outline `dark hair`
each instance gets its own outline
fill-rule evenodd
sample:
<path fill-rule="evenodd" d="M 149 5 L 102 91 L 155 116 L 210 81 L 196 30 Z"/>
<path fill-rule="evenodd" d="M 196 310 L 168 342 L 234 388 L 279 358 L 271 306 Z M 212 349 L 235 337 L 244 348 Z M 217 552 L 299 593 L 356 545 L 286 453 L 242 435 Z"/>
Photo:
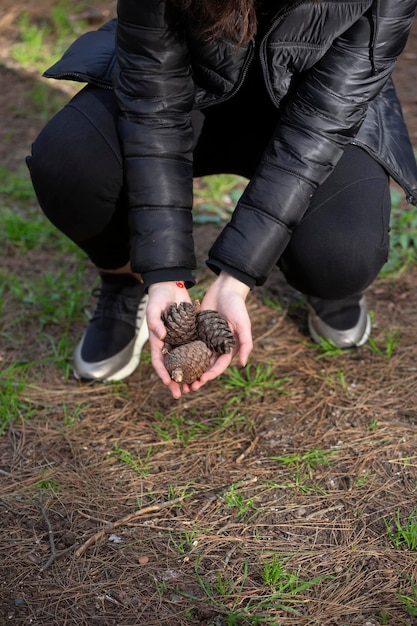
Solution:
<path fill-rule="evenodd" d="M 225 38 L 232 41 L 236 41 L 239 45 L 243 45 L 252 39 L 256 32 L 256 23 L 255 4 L 256 0 L 170 0 L 174 5 L 184 11 L 190 11 L 199 26 L 202 34 L 209 40 L 214 40 L 220 38 Z"/>

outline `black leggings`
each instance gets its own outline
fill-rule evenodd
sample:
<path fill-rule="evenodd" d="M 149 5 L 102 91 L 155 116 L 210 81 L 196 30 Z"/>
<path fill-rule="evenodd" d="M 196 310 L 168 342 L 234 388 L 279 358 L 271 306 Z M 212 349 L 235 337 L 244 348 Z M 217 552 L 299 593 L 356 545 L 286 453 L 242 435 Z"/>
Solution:
<path fill-rule="evenodd" d="M 116 123 L 118 110 L 112 91 L 87 86 L 65 107 L 52 118 L 35 140 L 28 162 L 34 187 L 42 210 L 55 226 L 79 245 L 99 268 L 112 269 L 124 266 L 129 261 L 129 237 L 121 152 Z M 291 240 L 278 264 L 289 283 L 303 293 L 327 299 L 341 299 L 365 289 L 376 277 L 388 257 L 390 206 L 389 179 L 385 170 L 361 148 L 349 145 L 334 171 L 315 192 L 305 216 L 293 232 Z M 192 118 L 195 125 L 194 173 L 196 177 L 218 173 L 234 173 L 250 178 L 276 122 L 276 112 L 267 104 L 259 115 L 252 115 L 244 121 L 233 113 L 241 110 L 232 103 L 225 106 L 212 107 L 205 115 L 196 111 Z"/>

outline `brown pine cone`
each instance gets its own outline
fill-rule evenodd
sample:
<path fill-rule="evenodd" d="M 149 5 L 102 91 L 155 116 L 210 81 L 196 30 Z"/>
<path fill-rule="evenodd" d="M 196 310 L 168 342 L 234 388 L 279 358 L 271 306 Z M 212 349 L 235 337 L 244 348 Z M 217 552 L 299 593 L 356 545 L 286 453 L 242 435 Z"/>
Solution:
<path fill-rule="evenodd" d="M 211 310 L 206 310 L 198 312 L 197 316 L 197 328 L 198 338 L 203 341 L 212 350 L 218 353 L 229 353 L 235 344 L 235 341 L 226 319 L 221 316 L 217 311 Z"/>
<path fill-rule="evenodd" d="M 189 302 L 182 302 L 178 304 L 172 304 L 167 310 L 162 313 L 161 317 L 167 330 L 165 342 L 173 346 L 178 346 L 197 339 L 196 318 L 196 310 L 194 305 Z"/>
<path fill-rule="evenodd" d="M 170 351 L 166 351 L 164 357 L 165 366 L 173 380 L 179 383 L 184 383 L 189 384 L 199 379 L 209 366 L 212 353 L 203 341 L 196 340 L 174 348 Z"/>

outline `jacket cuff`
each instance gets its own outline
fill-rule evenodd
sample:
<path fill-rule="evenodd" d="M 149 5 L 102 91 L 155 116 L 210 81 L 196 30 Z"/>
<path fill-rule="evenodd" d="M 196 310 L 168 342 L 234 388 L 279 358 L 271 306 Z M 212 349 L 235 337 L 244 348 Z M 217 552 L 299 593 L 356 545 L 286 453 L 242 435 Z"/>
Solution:
<path fill-rule="evenodd" d="M 141 275 L 146 292 L 150 285 L 161 282 L 173 282 L 180 281 L 184 282 L 186 288 L 188 289 L 196 283 L 190 270 L 186 268 L 176 267 L 178 268 L 160 269 L 141 273 Z"/>

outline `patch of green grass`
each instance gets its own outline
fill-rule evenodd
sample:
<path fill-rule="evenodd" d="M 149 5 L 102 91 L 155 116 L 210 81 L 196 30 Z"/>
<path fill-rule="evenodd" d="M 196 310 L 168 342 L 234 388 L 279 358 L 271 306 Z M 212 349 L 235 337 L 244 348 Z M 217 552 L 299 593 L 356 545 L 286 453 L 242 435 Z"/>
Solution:
<path fill-rule="evenodd" d="M 401 274 L 407 267 L 417 262 L 417 207 L 408 204 L 405 209 L 402 202 L 403 196 L 401 192 L 394 188 L 391 190 L 392 212 L 391 210 L 390 236 L 390 253 L 388 261 L 384 266 L 380 274 L 381 277 L 393 276 Z"/>
<path fill-rule="evenodd" d="M 378 619 L 381 625 L 381 626 L 385 626 L 389 624 L 389 617 L 388 613 L 384 610 L 382 610 L 375 616 L 377 620 Z"/>
<path fill-rule="evenodd" d="M 371 337 L 369 337 L 367 346 L 369 346 L 370 350 L 379 356 L 387 360 L 391 358 L 398 344 L 399 338 L 399 330 L 387 330 L 385 333 L 385 345 L 381 347 L 377 345 L 376 341 Z"/>
<path fill-rule="evenodd" d="M 184 486 L 179 487 L 178 485 L 174 485 L 172 484 L 168 485 L 167 498 L 168 501 L 175 500 L 178 498 L 182 498 L 183 499 L 188 498 L 192 496 L 194 492 L 194 490 L 190 482 Z M 175 506 L 179 507 L 181 504 L 179 501 Z"/>
<path fill-rule="evenodd" d="M 0 207 L 0 222 L 2 226 L 2 230 L 0 236 L 0 246 L 7 244 L 18 248 L 23 253 L 36 248 L 46 248 L 50 249 L 57 248 L 61 240 L 57 235 L 56 229 L 46 220 L 39 215 L 35 217 L 31 218 L 11 209 Z"/>
<path fill-rule="evenodd" d="M 408 614 L 413 617 L 417 617 L 417 583 L 413 577 L 409 577 L 407 578 L 410 588 L 407 592 L 403 591 L 396 594 L 397 598 L 403 603 Z"/>
<path fill-rule="evenodd" d="M 35 83 L 30 92 L 30 99 L 39 115 L 40 119 L 45 122 L 49 120 L 54 115 L 65 105 L 68 100 L 68 96 L 60 91 L 52 89 L 50 84 L 42 82 Z"/>
<path fill-rule="evenodd" d="M 61 489 L 61 486 L 59 482 L 54 476 L 49 476 L 40 479 L 34 486 L 35 490 L 48 491 L 55 493 L 60 493 Z"/>
<path fill-rule="evenodd" d="M 371 432 L 375 432 L 377 431 L 379 427 L 377 418 L 372 418 L 368 424 L 367 429 L 367 430 Z"/>
<path fill-rule="evenodd" d="M 76 262 L 78 261 L 84 265 L 87 258 L 86 254 L 74 243 L 62 234 L 45 218 L 41 215 L 25 215 L 7 208 L 0 208 L 0 224 L 2 228 L 0 235 L 0 249 L 5 247 L 6 245 L 18 248 L 22 253 L 41 248 L 53 252 L 66 255 L 67 262 L 70 254 Z"/>
<path fill-rule="evenodd" d="M 338 347 L 333 340 L 324 338 L 322 337 L 318 337 L 318 343 L 307 341 L 307 345 L 312 348 L 318 353 L 315 358 L 317 360 L 328 357 L 337 357 L 346 354 L 346 351 Z"/>
<path fill-rule="evenodd" d="M 85 267 L 81 265 L 70 270 L 63 268 L 52 271 L 41 272 L 34 278 L 12 274 L 1 274 L 0 278 L 11 295 L 20 305 L 20 310 L 16 312 L 15 318 L 8 326 L 13 326 L 24 318 L 34 317 L 38 323 L 39 332 L 43 331 L 46 326 L 52 324 L 67 329 L 70 323 L 81 318 L 89 296 L 88 292 L 83 285 Z"/>
<path fill-rule="evenodd" d="M 203 283 L 198 283 L 194 285 L 190 288 L 189 293 L 191 300 L 193 303 L 196 299 L 197 300 L 201 303 L 204 297 L 209 285 L 205 280 Z"/>
<path fill-rule="evenodd" d="M 66 380 L 72 375 L 72 357 L 74 346 L 72 332 L 74 322 L 82 320 L 85 316 L 85 310 L 89 297 L 89 292 L 83 285 L 85 267 L 82 264 L 75 269 L 58 269 L 54 271 L 41 271 L 34 276 L 20 275 L 5 272 L 0 274 L 0 283 L 3 287 L 0 291 L 0 310 L 6 301 L 9 311 L 13 308 L 13 316 L 9 314 L 2 322 L 0 328 L 0 341 L 6 340 L 21 352 L 20 360 L 24 360 L 23 349 L 25 344 L 21 339 L 29 324 L 35 324 L 36 342 L 43 353 L 36 362 L 39 367 L 49 362 L 62 369 Z"/>
<path fill-rule="evenodd" d="M 242 424 L 247 424 L 251 430 L 254 426 L 249 422 L 247 417 L 239 412 L 240 411 L 236 408 L 231 409 L 229 406 L 224 406 L 219 412 L 215 419 L 215 423 L 217 428 L 222 429 L 226 429 L 235 427 Z"/>
<path fill-rule="evenodd" d="M 27 204 L 28 200 L 34 200 L 35 196 L 34 192 L 28 171 L 26 169 L 22 169 L 17 172 L 13 172 L 7 168 L 0 167 L 0 206 L 7 203 L 8 207 L 11 203 Z"/>
<path fill-rule="evenodd" d="M 78 246 L 60 232 L 56 228 L 44 215 L 38 206 L 28 171 L 24 169 L 14 172 L 6 168 L 0 168 L 0 248 L 7 246 L 17 247 L 22 253 L 38 248 L 73 256 L 75 260 L 86 261 L 86 255 Z"/>
<path fill-rule="evenodd" d="M 297 572 L 292 572 L 288 569 L 284 560 L 279 558 L 277 555 L 274 555 L 265 561 L 264 568 L 261 573 L 264 584 L 276 594 L 281 597 L 285 596 L 294 596 L 302 592 L 321 581 L 325 577 L 319 576 L 306 581 L 300 578 L 300 570 Z"/>
<path fill-rule="evenodd" d="M 243 591 L 248 575 L 248 564 L 245 560 L 243 567 L 243 571 L 238 580 L 220 571 L 214 572 L 209 578 L 200 572 L 201 554 L 196 559 L 194 570 L 198 583 L 204 594 L 209 601 L 211 605 L 225 615 L 227 626 L 237 626 L 242 623 L 254 624 L 260 622 L 256 621 L 256 617 L 252 615 L 252 621 L 249 621 L 250 613 L 245 610 L 245 617 L 247 621 L 243 622 L 243 614 L 238 609 Z"/>
<path fill-rule="evenodd" d="M 165 415 L 158 411 L 154 415 L 155 422 L 153 424 L 153 428 L 160 439 L 167 442 L 178 443 L 185 446 L 197 437 L 203 436 L 211 430 L 211 426 L 201 422 L 186 419 L 183 415 L 177 414 Z"/>
<path fill-rule="evenodd" d="M 240 482 L 233 484 L 225 494 L 224 492 L 223 499 L 228 506 L 234 508 L 238 519 L 243 517 L 247 512 L 256 510 L 253 498 L 249 497 L 245 497 L 239 490 Z"/>
<path fill-rule="evenodd" d="M 67 327 L 57 338 L 48 333 L 41 333 L 39 336 L 39 340 L 49 344 L 48 356 L 38 361 L 38 364 L 53 363 L 54 367 L 62 369 L 64 380 L 69 380 L 73 374 L 73 366 L 72 359 L 74 348 L 73 341 L 69 334 Z"/>
<path fill-rule="evenodd" d="M 227 370 L 221 381 L 221 385 L 226 389 L 236 391 L 246 399 L 252 396 L 262 396 L 267 392 L 272 392 L 285 395 L 289 393 L 283 386 L 286 382 L 291 382 L 291 379 L 287 377 L 277 379 L 273 370 L 272 365 L 256 364 L 256 367 L 249 364 L 244 368 L 232 367 Z"/>
<path fill-rule="evenodd" d="M 6 288 L 7 287 L 3 284 L 0 284 L 0 319 L 1 317 L 3 306 L 4 301 L 3 294 Z"/>
<path fill-rule="evenodd" d="M 263 294 L 262 297 L 262 303 L 267 306 L 281 313 L 283 312 L 283 308 L 281 303 L 279 299 L 265 294 Z"/>
<path fill-rule="evenodd" d="M 115 442 L 113 451 L 110 453 L 116 456 L 120 462 L 124 463 L 130 466 L 132 470 L 141 476 L 145 477 L 149 475 L 150 471 L 149 462 L 153 453 L 153 448 L 151 445 L 148 449 L 144 458 L 139 455 L 134 455 L 128 450 L 124 448 L 120 448 L 117 441 Z"/>
<path fill-rule="evenodd" d="M 74 9 L 69 2 L 60 2 L 51 7 L 48 18 L 41 21 L 36 21 L 26 12 L 22 12 L 17 20 L 18 40 L 10 49 L 10 55 L 17 63 L 26 68 L 35 68 L 40 74 L 57 60 L 74 39 L 88 28 L 84 20 L 73 20 L 69 18 Z"/>
<path fill-rule="evenodd" d="M 348 386 L 346 381 L 345 374 L 340 366 L 335 374 L 334 372 L 329 373 L 325 371 L 321 371 L 320 373 L 327 385 L 331 387 L 341 387 L 344 392 L 348 392 Z"/>
<path fill-rule="evenodd" d="M 401 521 L 401 512 L 398 508 L 396 517 L 388 521 L 386 518 L 383 518 L 390 541 L 395 548 L 399 548 L 403 547 L 411 551 L 417 551 L 417 508 L 408 516 L 404 522 Z"/>
<path fill-rule="evenodd" d="M 365 470 L 364 469 L 362 475 L 356 478 L 355 481 L 355 485 L 360 488 L 361 487 L 367 482 L 369 475 L 369 471 Z"/>
<path fill-rule="evenodd" d="M 188 531 L 182 531 L 176 532 L 174 531 L 170 532 L 170 541 L 173 545 L 177 552 L 182 555 L 189 552 L 198 545 L 198 539 L 197 541 L 198 531 L 195 529 Z"/>
<path fill-rule="evenodd" d="M 334 450 L 320 449 L 313 448 L 303 453 L 290 454 L 286 455 L 269 457 L 272 459 L 278 461 L 285 466 L 294 467 L 298 469 L 302 468 L 311 477 L 314 470 L 323 465 L 328 465 L 332 463 L 337 451 Z"/>
<path fill-rule="evenodd" d="M 140 360 L 140 364 L 142 365 L 146 364 L 151 365 L 152 361 L 152 356 L 150 350 L 149 344 L 145 345 L 141 353 Z"/>
<path fill-rule="evenodd" d="M 211 606 L 217 610 L 222 617 L 220 623 L 229 626 L 235 626 L 265 624 L 280 624 L 272 614 L 277 611 L 283 611 L 295 616 L 301 614 L 296 605 L 305 601 L 305 592 L 311 587 L 319 583 L 329 576 L 318 576 L 308 581 L 301 578 L 299 572 L 291 572 L 276 555 L 265 563 L 261 576 L 265 590 L 251 591 L 248 597 L 245 597 L 245 588 L 249 575 L 249 566 L 247 560 L 243 561 L 240 571 L 228 574 L 223 571 L 210 572 L 210 576 L 200 573 L 201 555 L 196 560 L 194 570 L 200 587 Z"/>
<path fill-rule="evenodd" d="M 78 418 L 82 415 L 82 412 L 87 408 L 83 403 L 78 403 L 73 409 L 69 408 L 65 402 L 62 404 L 63 422 L 64 428 L 67 429 L 71 428 L 75 423 Z"/>
<path fill-rule="evenodd" d="M 295 454 L 291 454 L 269 457 L 279 463 L 289 470 L 291 478 L 290 483 L 274 483 L 274 488 L 296 488 L 306 492 L 316 489 L 307 482 L 312 480 L 314 476 L 314 472 L 321 466 L 330 465 L 338 451 L 333 450 L 317 449 L 316 448 Z"/>
<path fill-rule="evenodd" d="M 197 181 L 194 187 L 194 221 L 197 223 L 221 223 L 229 220 L 242 193 L 247 184 L 247 180 L 241 177 L 230 174 L 220 174 L 216 175 L 203 177 Z"/>
<path fill-rule="evenodd" d="M 29 370 L 32 364 L 14 364 L 7 367 L 0 372 L 0 435 L 2 435 L 11 422 L 17 419 L 29 419 L 35 412 L 35 408 L 21 396 L 29 383 Z"/>

